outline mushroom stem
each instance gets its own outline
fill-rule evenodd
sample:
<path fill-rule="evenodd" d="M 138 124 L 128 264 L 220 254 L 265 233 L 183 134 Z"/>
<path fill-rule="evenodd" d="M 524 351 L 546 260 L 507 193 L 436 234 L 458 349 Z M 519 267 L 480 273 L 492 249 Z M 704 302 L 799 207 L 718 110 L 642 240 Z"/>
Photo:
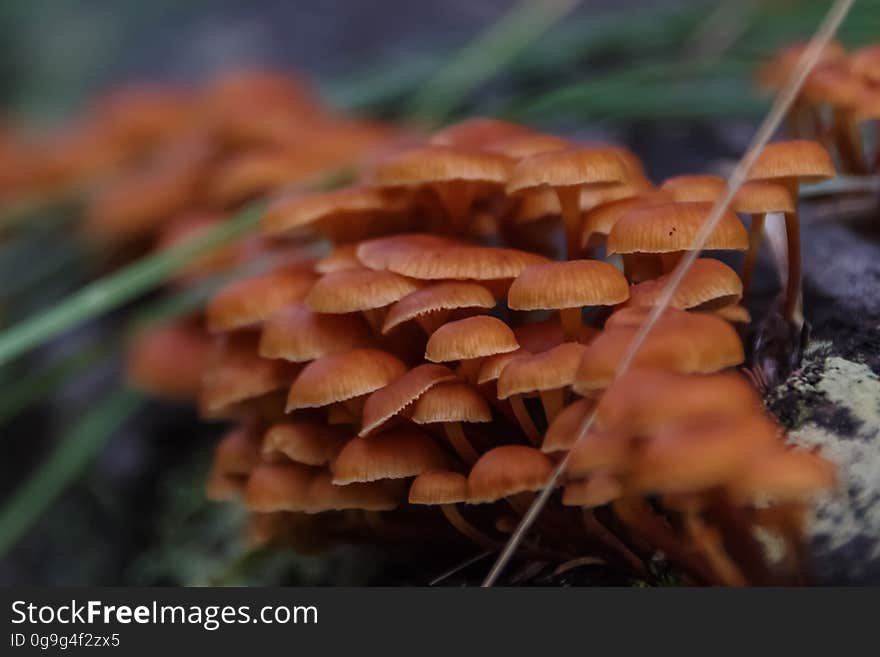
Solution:
<path fill-rule="evenodd" d="M 672 271 L 678 264 L 684 255 L 685 251 L 674 251 L 676 252 L 661 253 L 660 258 L 661 266 L 664 274 Z"/>
<path fill-rule="evenodd" d="M 479 455 L 465 435 L 461 422 L 444 422 L 443 425 L 445 433 L 451 445 L 456 452 L 468 466 L 472 466 L 478 459 Z"/>
<path fill-rule="evenodd" d="M 442 325 L 446 322 L 450 314 L 448 310 L 437 310 L 439 311 L 432 312 L 422 315 L 416 316 L 416 321 L 428 337 L 429 337 Z"/>
<path fill-rule="evenodd" d="M 562 328 L 565 339 L 569 341 L 577 341 L 581 332 L 582 324 L 582 310 L 579 306 L 575 308 L 568 308 L 560 309 L 559 314 Z"/>
<path fill-rule="evenodd" d="M 566 255 L 568 259 L 574 258 L 579 250 L 581 217 L 580 202 L 580 186 L 576 185 L 554 187 L 559 201 L 565 231 Z"/>
<path fill-rule="evenodd" d="M 797 212 L 785 213 L 788 260 L 788 274 L 784 301 L 783 316 L 790 321 L 794 318 L 795 311 L 799 304 L 801 279 L 800 244 L 799 217 Z"/>
<path fill-rule="evenodd" d="M 853 115 L 852 110 L 836 106 L 833 110 L 833 117 L 832 128 L 834 141 L 844 169 L 847 173 L 858 174 L 867 173 L 861 154 L 860 142 Z"/>
<path fill-rule="evenodd" d="M 626 277 L 632 284 L 636 284 L 651 279 L 659 277 L 663 273 L 661 259 L 653 254 L 631 253 L 621 255 L 624 267 L 624 273 Z"/>
<path fill-rule="evenodd" d="M 488 550 L 493 551 L 498 550 L 498 544 L 473 526 L 461 515 L 456 505 L 452 504 L 445 504 L 441 506 L 442 512 L 452 526 L 463 535 L 478 545 Z"/>
<path fill-rule="evenodd" d="M 635 533 L 644 537 L 648 543 L 666 554 L 670 560 L 676 563 L 692 576 L 705 583 L 717 583 L 717 577 L 703 556 L 686 547 L 661 518 L 657 517 L 641 498 L 625 497 L 613 502 L 613 509 L 622 522 Z"/>
<path fill-rule="evenodd" d="M 372 309 L 364 310 L 363 314 L 375 336 L 382 336 L 382 327 L 383 327 L 386 314 L 386 308 L 374 308 Z"/>
<path fill-rule="evenodd" d="M 646 575 L 647 571 L 643 561 L 636 555 L 612 532 L 596 517 L 592 509 L 588 508 L 583 508 L 582 513 L 583 521 L 586 529 L 598 539 L 604 545 L 620 556 L 640 574 Z"/>
<path fill-rule="evenodd" d="M 461 360 L 459 372 L 468 382 L 477 385 L 477 381 L 479 376 L 480 364 L 480 359 L 476 358 L 472 359 Z"/>
<path fill-rule="evenodd" d="M 563 409 L 565 405 L 565 388 L 558 388 L 550 390 L 543 390 L 539 392 L 548 426 Z"/>
<path fill-rule="evenodd" d="M 749 246 L 743 264 L 742 272 L 743 300 L 745 300 L 749 291 L 763 238 L 763 231 L 766 218 L 766 214 L 761 213 L 751 214 L 751 221 L 749 233 Z"/>
<path fill-rule="evenodd" d="M 512 410 L 520 426 L 533 445 L 539 446 L 541 442 L 541 436 L 530 415 L 526 408 L 521 395 L 512 395 L 509 399 Z"/>
<path fill-rule="evenodd" d="M 686 512 L 683 517 L 685 527 L 689 536 L 698 547 L 717 574 L 720 580 L 725 586 L 740 587 L 748 585 L 746 579 L 724 548 L 718 533 L 705 525 L 697 512 Z"/>
<path fill-rule="evenodd" d="M 458 235 L 463 234 L 467 231 L 467 225 L 476 190 L 469 181 L 457 181 L 456 182 L 436 185 L 435 189 L 450 223 L 451 232 Z"/>
<path fill-rule="evenodd" d="M 363 410 L 367 395 L 363 395 L 342 401 L 345 408 L 351 415 L 355 424 L 360 424 L 363 416 Z"/>

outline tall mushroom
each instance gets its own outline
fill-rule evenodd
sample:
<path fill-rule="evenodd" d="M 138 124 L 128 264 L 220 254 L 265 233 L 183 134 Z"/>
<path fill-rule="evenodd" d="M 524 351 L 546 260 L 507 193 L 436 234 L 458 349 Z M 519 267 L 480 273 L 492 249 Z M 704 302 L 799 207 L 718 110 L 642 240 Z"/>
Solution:
<path fill-rule="evenodd" d="M 657 274 L 670 272 L 685 252 L 693 249 L 695 239 L 699 230 L 710 214 L 714 203 L 698 202 L 678 202 L 644 207 L 636 207 L 626 213 L 615 223 L 608 236 L 607 247 L 608 254 L 641 254 L 647 257 L 657 257 Z M 726 210 L 702 247 L 706 249 L 722 249 L 745 250 L 748 246 L 748 238 L 743 224 L 732 211 Z"/>
<path fill-rule="evenodd" d="M 542 153 L 526 158 L 518 162 L 507 185 L 507 192 L 512 194 L 534 190 L 546 185 L 553 188 L 558 197 L 566 235 L 566 251 L 569 258 L 574 257 L 580 245 L 581 217 L 580 195 L 583 188 L 590 185 L 611 185 L 625 182 L 631 175 L 627 164 L 616 149 L 601 147 L 583 147 Z"/>
<path fill-rule="evenodd" d="M 460 382 L 445 382 L 430 388 L 415 401 L 409 418 L 418 425 L 441 424 L 450 444 L 466 465 L 471 466 L 480 457 L 463 430 L 462 423 L 482 423 L 491 422 L 492 416 L 488 404 L 475 388 L 468 384 Z"/>
<path fill-rule="evenodd" d="M 770 143 L 761 152 L 748 174 L 750 180 L 766 180 L 778 182 L 787 186 L 793 198 L 797 199 L 800 183 L 819 181 L 834 177 L 836 173 L 832 159 L 826 149 L 816 142 L 801 140 Z M 785 212 L 788 261 L 788 274 L 783 307 L 784 317 L 788 320 L 793 319 L 800 296 L 801 273 L 800 258 L 800 235 L 798 211 Z"/>

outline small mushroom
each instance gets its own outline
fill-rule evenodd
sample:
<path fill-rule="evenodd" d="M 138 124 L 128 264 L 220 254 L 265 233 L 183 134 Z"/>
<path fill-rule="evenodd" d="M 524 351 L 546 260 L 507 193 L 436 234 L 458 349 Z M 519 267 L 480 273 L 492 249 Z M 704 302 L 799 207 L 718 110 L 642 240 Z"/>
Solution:
<path fill-rule="evenodd" d="M 527 268 L 514 280 L 508 293 L 508 306 L 514 310 L 558 310 L 565 338 L 569 340 L 579 340 L 582 330 L 582 309 L 587 306 L 614 305 L 624 302 L 629 298 L 629 290 L 626 279 L 617 269 L 607 263 L 591 260 L 574 260 L 534 265 Z"/>
<path fill-rule="evenodd" d="M 449 460 L 443 449 L 429 436 L 415 429 L 407 428 L 388 431 L 374 435 L 357 437 L 347 443 L 332 464 L 333 481 L 336 485 L 413 477 L 430 470 L 446 468 Z"/>
<path fill-rule="evenodd" d="M 498 398 L 511 400 L 511 405 L 518 418 L 522 412 L 528 414 L 523 403 L 523 396 L 537 393 L 542 402 L 547 422 L 551 423 L 565 406 L 567 390 L 574 380 L 585 347 L 577 343 L 563 343 L 547 351 L 532 355 L 523 355 L 514 359 L 502 370 L 497 383 Z M 541 436 L 536 431 L 530 438 L 535 445 L 540 444 Z"/>
<path fill-rule="evenodd" d="M 405 373 L 406 367 L 399 359 L 389 353 L 373 349 L 357 349 L 346 352 L 325 356 L 310 363 L 303 369 L 290 388 L 287 399 L 287 412 L 303 408 L 319 408 L 342 402 L 355 418 L 360 419 L 366 395 L 387 385 Z"/>
<path fill-rule="evenodd" d="M 419 282 L 388 271 L 378 271 L 362 268 L 360 269 L 346 269 L 325 274 L 314 283 L 305 300 L 310 309 L 318 313 L 341 314 L 361 312 L 377 335 L 381 334 L 381 329 L 388 306 L 420 288 Z"/>
<path fill-rule="evenodd" d="M 476 316 L 444 324 L 429 337 L 425 352 L 425 358 L 431 362 L 444 363 L 460 361 L 464 377 L 475 383 L 478 377 L 481 360 L 488 356 L 515 351 L 519 346 L 512 330 L 500 320 L 489 316 Z"/>
<path fill-rule="evenodd" d="M 433 470 L 423 473 L 415 478 L 409 492 L 409 503 L 419 505 L 438 506 L 451 525 L 463 535 L 485 549 L 494 550 L 498 547 L 497 542 L 493 540 L 477 529 L 461 515 L 457 505 L 466 502 L 468 497 L 467 484 L 467 478 L 462 474 L 447 470 Z"/>
<path fill-rule="evenodd" d="M 605 147 L 581 147 L 542 153 L 520 160 L 516 165 L 507 184 L 507 193 L 514 194 L 535 190 L 543 186 L 549 186 L 555 191 L 558 197 L 566 235 L 566 251 L 569 258 L 575 255 L 580 245 L 581 217 L 580 193 L 588 185 L 611 185 L 625 182 L 632 176 L 627 164 L 616 149 Z"/>
<path fill-rule="evenodd" d="M 471 309 L 484 310 L 493 308 L 496 304 L 495 298 L 487 288 L 475 283 L 451 281 L 438 283 L 415 291 L 398 301 L 388 310 L 382 330 L 383 335 L 402 323 L 415 320 L 429 337 L 440 326 L 447 321 L 452 312 Z"/>
<path fill-rule="evenodd" d="M 264 359 L 282 359 L 290 362 L 303 363 L 329 355 L 372 346 L 374 341 L 366 322 L 357 314 L 326 314 L 314 312 L 303 304 L 292 304 L 275 313 L 264 324 L 260 339 L 259 352 Z"/>
<path fill-rule="evenodd" d="M 383 426 L 436 385 L 457 379 L 456 375 L 448 368 L 442 365 L 429 363 L 417 366 L 382 388 L 375 391 L 366 400 L 363 410 L 363 421 L 360 435 L 366 435 Z"/>
<path fill-rule="evenodd" d="M 284 306 L 303 301 L 318 277 L 309 270 L 302 267 L 280 268 L 270 273 L 234 282 L 225 287 L 211 300 L 206 309 L 208 331 L 215 333 L 259 325 Z"/>
<path fill-rule="evenodd" d="M 432 387 L 421 395 L 415 402 L 409 418 L 417 424 L 442 424 L 444 432 L 453 448 L 467 465 L 471 466 L 479 457 L 464 431 L 461 423 L 480 423 L 491 422 L 492 416 L 488 404 L 475 388 L 465 383 L 457 382 L 444 382 Z"/>
<path fill-rule="evenodd" d="M 692 250 L 696 236 L 712 210 L 714 204 L 701 202 L 679 202 L 632 208 L 617 220 L 608 236 L 607 247 L 608 254 L 641 254 L 657 257 L 657 273 L 669 273 L 678 262 L 685 251 Z M 726 210 L 703 246 L 704 249 L 720 249 L 747 250 L 748 238 L 744 226 L 733 211 Z M 631 282 L 640 282 L 629 274 Z"/>

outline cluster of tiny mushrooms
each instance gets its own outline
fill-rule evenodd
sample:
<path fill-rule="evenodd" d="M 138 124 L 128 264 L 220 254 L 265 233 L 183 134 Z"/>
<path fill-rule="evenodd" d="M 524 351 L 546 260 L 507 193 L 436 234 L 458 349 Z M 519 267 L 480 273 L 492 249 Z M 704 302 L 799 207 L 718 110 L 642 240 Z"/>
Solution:
<path fill-rule="evenodd" d="M 799 297 L 798 185 L 835 176 L 834 152 L 846 170 L 856 170 L 851 121 L 869 116 L 863 106 L 840 102 L 825 78 L 853 73 L 876 83 L 880 62 L 877 49 L 849 58 L 832 49 L 791 116 L 799 127 L 808 116 L 813 138 L 768 144 L 705 245 L 713 254 L 745 251 L 741 275 L 722 260 L 704 255 L 696 260 L 626 373 L 615 379 L 618 362 L 727 183 L 714 175 L 680 175 L 656 185 L 647 178 L 637 156 L 619 145 L 578 143 L 513 123 L 487 118 L 467 119 L 425 137 L 331 113 L 289 77 L 263 72 L 232 73 L 192 93 L 144 87 L 111 95 L 61 138 L 52 155 L 5 137 L 0 164 L 3 192 L 89 180 L 86 234 L 127 249 L 160 249 L 199 233 L 251 199 L 269 197 L 260 232 L 191 263 L 173 283 L 182 286 L 270 254 L 272 269 L 226 285 L 202 312 L 145 332 L 129 350 L 129 379 L 154 394 L 197 402 L 203 417 L 234 422 L 217 446 L 207 489 L 212 500 L 240 499 L 251 513 L 251 537 L 315 551 L 339 542 L 403 543 L 434 550 L 499 549 L 563 455 L 571 450 L 563 482 L 521 548 L 522 557 L 562 564 L 589 557 L 651 582 L 659 558 L 694 583 L 732 585 L 794 582 L 804 574 L 806 512 L 812 495 L 835 485 L 835 469 L 816 453 L 792 449 L 748 379 L 735 369 L 745 361 L 740 329 L 751 320 L 744 306 L 766 216 L 783 213 L 789 239 L 784 314 L 791 318 Z M 357 179 L 342 189 L 308 192 L 291 184 L 356 158 Z M 761 73 L 765 84 L 780 79 L 792 56 L 788 50 Z M 11 183 L 3 161 L 11 153 L 24 163 Z M 833 106 L 833 123 L 826 127 L 817 102 Z M 596 423 L 578 440 L 583 418 L 593 412 Z M 751 217 L 750 233 L 739 216 Z"/>

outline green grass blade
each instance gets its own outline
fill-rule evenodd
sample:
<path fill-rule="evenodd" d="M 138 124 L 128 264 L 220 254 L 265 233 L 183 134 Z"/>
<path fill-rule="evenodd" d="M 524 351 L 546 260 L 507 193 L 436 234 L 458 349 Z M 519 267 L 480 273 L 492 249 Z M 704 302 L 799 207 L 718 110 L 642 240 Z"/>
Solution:
<path fill-rule="evenodd" d="M 81 324 L 163 283 L 169 276 L 195 258 L 237 238 L 256 227 L 263 213 L 263 203 L 251 205 L 220 225 L 191 240 L 186 241 L 136 262 L 111 275 L 86 286 L 52 309 L 24 321 L 0 333 L 0 367 L 16 357 L 44 343 L 68 329 Z"/>
<path fill-rule="evenodd" d="M 48 458 L 12 496 L 0 511 L 0 559 L 64 490 L 72 482 L 84 472 L 121 424 L 133 414 L 143 399 L 141 395 L 128 388 L 120 388 L 115 390 L 82 418 Z"/>
<path fill-rule="evenodd" d="M 493 23 L 483 33 L 452 56 L 450 60 L 415 92 L 405 107 L 405 115 L 418 120 L 441 122 L 449 117 L 469 94 L 494 76 L 524 50 L 578 5 L 580 0 L 547 0 L 541 3 L 530 0 L 520 0 L 509 12 Z"/>

